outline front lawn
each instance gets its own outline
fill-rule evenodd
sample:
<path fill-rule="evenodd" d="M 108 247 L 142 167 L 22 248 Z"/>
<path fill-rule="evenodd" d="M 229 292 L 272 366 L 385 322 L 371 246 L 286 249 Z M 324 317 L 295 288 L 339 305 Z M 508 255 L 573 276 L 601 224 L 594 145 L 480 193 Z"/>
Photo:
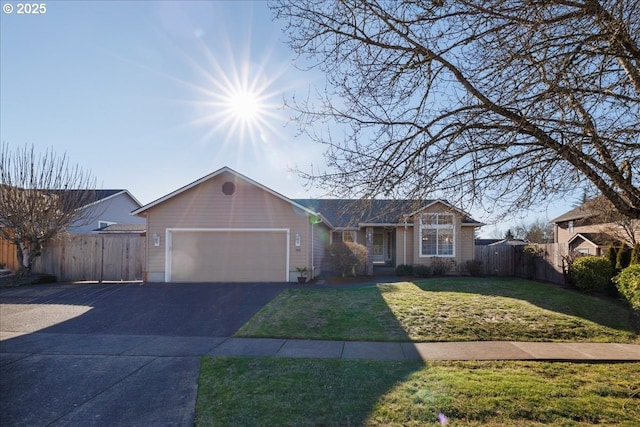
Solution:
<path fill-rule="evenodd" d="M 249 337 L 274 337 L 343 340 L 389 341 L 542 341 L 575 342 L 640 342 L 628 321 L 628 310 L 616 302 L 583 294 L 548 284 L 518 279 L 443 278 L 420 281 L 415 283 L 404 282 L 352 289 L 289 289 L 282 293 L 239 330 L 236 336 Z"/>
<path fill-rule="evenodd" d="M 631 426 L 640 423 L 640 363 L 620 364 L 549 363 L 535 362 L 436 362 L 432 363 L 299 359 L 284 359 L 216 358 L 208 357 L 203 359 L 198 388 L 196 411 L 196 426 L 416 426 L 441 425 L 446 420 L 448 426 L 535 426 L 539 425 L 574 426 L 604 425 L 611 426 Z"/>

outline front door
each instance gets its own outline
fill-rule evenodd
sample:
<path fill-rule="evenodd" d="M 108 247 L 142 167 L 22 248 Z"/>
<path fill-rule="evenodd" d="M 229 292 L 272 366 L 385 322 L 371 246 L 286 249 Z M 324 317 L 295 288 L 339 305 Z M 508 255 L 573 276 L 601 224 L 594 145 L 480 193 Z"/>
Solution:
<path fill-rule="evenodd" d="M 374 229 L 373 234 L 373 248 L 372 258 L 374 263 L 385 263 L 391 261 L 393 253 L 392 247 L 393 243 L 393 230 L 378 229 Z"/>
<path fill-rule="evenodd" d="M 383 229 L 374 229 L 373 236 L 373 252 L 372 256 L 373 262 L 380 263 L 385 262 L 385 233 Z"/>

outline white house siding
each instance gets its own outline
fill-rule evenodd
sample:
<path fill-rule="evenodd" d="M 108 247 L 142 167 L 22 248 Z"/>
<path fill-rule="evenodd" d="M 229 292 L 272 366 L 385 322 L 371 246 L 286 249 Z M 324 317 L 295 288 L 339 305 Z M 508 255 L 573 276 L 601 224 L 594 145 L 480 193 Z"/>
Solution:
<path fill-rule="evenodd" d="M 290 258 L 289 262 L 290 270 L 295 271 L 295 267 L 309 265 L 309 244 L 305 242 L 297 252 L 295 245 L 295 236 L 299 233 L 303 242 L 307 240 L 309 219 L 306 212 L 258 187 L 232 174 L 223 172 L 147 210 L 148 268 L 148 281 L 165 281 L 165 260 L 167 256 L 166 243 L 167 237 L 166 230 L 173 228 L 246 229 L 289 229 L 290 233 L 289 246 Z M 236 192 L 229 196 L 222 193 L 222 184 L 228 181 L 235 182 Z M 154 245 L 154 235 L 161 237 L 159 246 Z"/>

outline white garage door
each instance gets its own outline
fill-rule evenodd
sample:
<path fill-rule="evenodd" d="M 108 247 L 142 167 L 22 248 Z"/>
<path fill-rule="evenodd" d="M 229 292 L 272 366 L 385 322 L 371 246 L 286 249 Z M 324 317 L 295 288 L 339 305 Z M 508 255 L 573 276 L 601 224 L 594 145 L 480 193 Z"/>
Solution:
<path fill-rule="evenodd" d="M 281 282 L 288 281 L 288 251 L 289 231 L 283 229 L 217 230 L 170 230 L 171 245 L 168 255 L 169 281 L 176 282 Z"/>

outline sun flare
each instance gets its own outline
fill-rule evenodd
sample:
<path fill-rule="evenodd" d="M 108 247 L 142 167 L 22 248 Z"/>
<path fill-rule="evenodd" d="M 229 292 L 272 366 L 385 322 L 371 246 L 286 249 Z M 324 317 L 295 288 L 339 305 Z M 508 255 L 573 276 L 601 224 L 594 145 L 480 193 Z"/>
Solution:
<path fill-rule="evenodd" d="M 261 115 L 264 108 L 258 94 L 247 91 L 234 91 L 229 94 L 228 105 L 228 113 L 239 120 L 246 122 L 257 120 Z"/>

